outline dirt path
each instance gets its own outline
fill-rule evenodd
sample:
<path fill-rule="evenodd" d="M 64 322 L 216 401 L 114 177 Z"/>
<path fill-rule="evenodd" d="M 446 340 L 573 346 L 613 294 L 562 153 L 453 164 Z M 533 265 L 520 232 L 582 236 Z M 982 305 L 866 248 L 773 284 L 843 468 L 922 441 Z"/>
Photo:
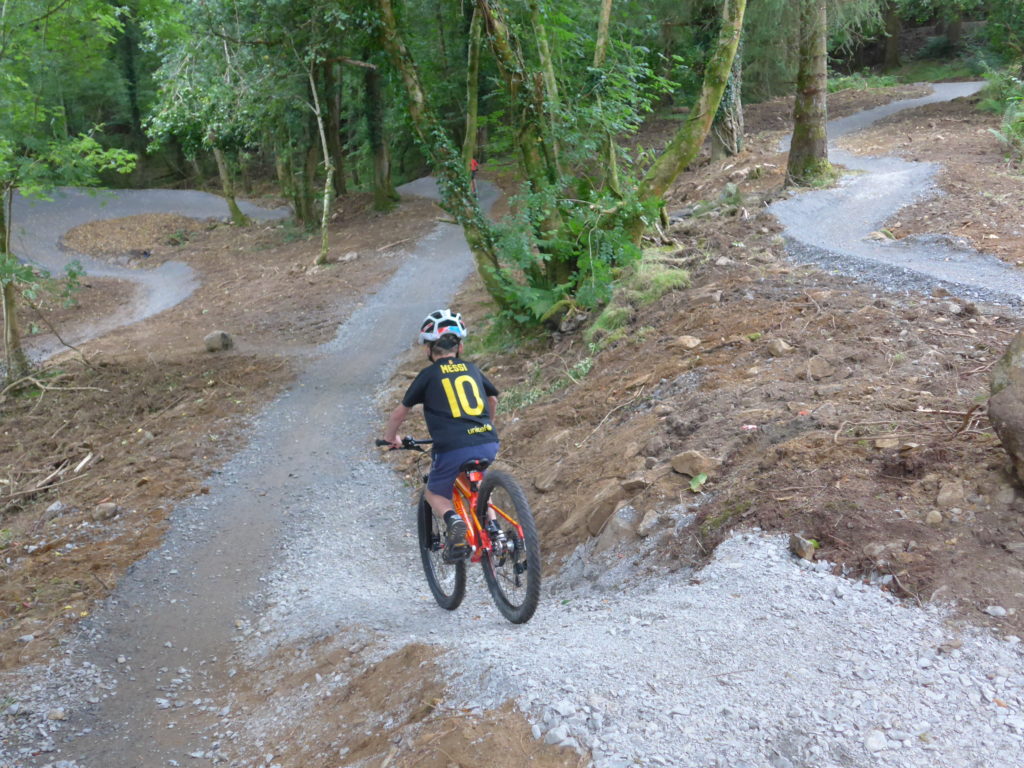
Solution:
<path fill-rule="evenodd" d="M 91 192 L 73 189 L 61 189 L 48 201 L 29 200 L 16 194 L 13 201 L 11 243 L 12 251 L 22 259 L 43 267 L 53 274 L 59 274 L 74 260 L 80 261 L 89 276 L 127 281 L 139 288 L 132 301 L 111 310 L 105 319 L 76 329 L 64 339 L 70 344 L 77 345 L 117 328 L 137 322 L 173 307 L 188 297 L 196 287 L 194 273 L 186 264 L 170 260 L 152 269 L 130 269 L 111 265 L 85 255 L 66 250 L 60 244 L 62 237 L 71 229 L 87 222 L 153 213 L 174 213 L 196 219 L 225 218 L 230 214 L 223 198 L 209 193 L 191 190 L 135 190 Z M 239 205 L 245 214 L 254 220 L 275 220 L 291 215 L 287 208 L 267 209 L 242 200 Z M 47 343 L 29 342 L 26 347 L 34 358 L 41 360 L 63 349 L 63 345 L 55 339 Z"/>
<path fill-rule="evenodd" d="M 933 180 L 940 166 L 936 163 L 909 162 L 895 157 L 866 157 L 838 149 L 830 143 L 867 127 L 896 112 L 975 94 L 985 83 L 936 83 L 934 93 L 925 97 L 898 101 L 829 123 L 830 159 L 857 173 L 847 175 L 835 188 L 801 193 L 772 205 L 769 209 L 785 227 L 790 250 L 797 259 L 886 286 L 890 291 L 919 290 L 928 294 L 937 284 L 964 298 L 1005 303 L 1020 308 L 1024 291 L 1024 274 L 998 259 L 956 245 L 941 237 L 905 238 L 897 242 L 876 234 L 897 211 L 936 191 Z"/>

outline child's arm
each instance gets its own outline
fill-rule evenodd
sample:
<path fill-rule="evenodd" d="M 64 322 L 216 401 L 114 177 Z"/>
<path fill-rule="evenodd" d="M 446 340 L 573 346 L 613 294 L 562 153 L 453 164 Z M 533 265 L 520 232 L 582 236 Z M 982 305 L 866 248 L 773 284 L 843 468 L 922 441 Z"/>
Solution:
<path fill-rule="evenodd" d="M 487 405 L 489 417 L 492 424 L 494 423 L 496 412 L 498 400 L 498 396 L 489 395 L 487 398 Z"/>
<path fill-rule="evenodd" d="M 394 410 L 391 414 L 386 424 L 383 439 L 390 443 L 395 448 L 401 448 L 401 442 L 397 437 L 397 433 L 399 428 L 405 419 L 411 409 L 400 404 Z"/>

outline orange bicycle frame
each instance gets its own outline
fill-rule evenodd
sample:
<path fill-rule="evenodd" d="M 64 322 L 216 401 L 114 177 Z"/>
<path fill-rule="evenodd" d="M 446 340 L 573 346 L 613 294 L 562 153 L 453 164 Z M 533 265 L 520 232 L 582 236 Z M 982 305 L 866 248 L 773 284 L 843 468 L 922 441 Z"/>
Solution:
<path fill-rule="evenodd" d="M 479 562 L 484 550 L 490 550 L 492 546 L 489 536 L 475 513 L 478 503 L 478 493 L 479 485 L 483 478 L 483 471 L 472 470 L 458 474 L 455 482 L 453 500 L 455 510 L 467 524 L 467 541 L 472 546 L 471 562 Z M 489 502 L 489 510 L 502 517 L 515 527 L 521 542 L 525 536 L 517 520 L 512 517 L 495 504 Z"/>

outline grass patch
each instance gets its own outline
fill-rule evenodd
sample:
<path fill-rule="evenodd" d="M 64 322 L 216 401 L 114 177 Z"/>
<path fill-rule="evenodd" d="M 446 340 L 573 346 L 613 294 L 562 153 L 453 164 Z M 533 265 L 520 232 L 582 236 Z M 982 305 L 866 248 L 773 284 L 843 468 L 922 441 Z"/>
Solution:
<path fill-rule="evenodd" d="M 896 75 L 888 74 L 881 75 L 872 73 L 868 70 L 844 76 L 830 74 L 828 81 L 828 92 L 833 93 L 846 90 L 863 90 L 887 88 L 899 85 L 901 81 Z"/>
<path fill-rule="evenodd" d="M 720 512 L 708 518 L 700 524 L 700 532 L 703 537 L 708 537 L 720 531 L 734 518 L 747 512 L 752 506 L 753 502 L 749 500 L 742 500 L 729 505 Z"/>
<path fill-rule="evenodd" d="M 548 396 L 580 382 L 591 370 L 595 362 L 593 357 L 588 356 L 582 359 L 566 370 L 565 374 L 545 385 L 541 383 L 542 369 L 538 367 L 532 372 L 528 381 L 504 390 L 499 401 L 502 412 L 513 412 L 533 404 Z"/>
<path fill-rule="evenodd" d="M 930 82 L 975 78 L 979 77 L 982 73 L 977 64 L 960 60 L 950 61 L 942 61 L 926 59 L 911 62 L 890 73 L 903 83 Z"/>
<path fill-rule="evenodd" d="M 838 182 L 843 172 L 839 167 L 833 165 L 827 160 L 817 160 L 808 164 L 799 179 L 791 181 L 796 186 L 814 189 L 820 189 L 832 187 Z"/>
<path fill-rule="evenodd" d="M 606 341 L 609 337 L 617 335 L 621 338 L 632 316 L 633 312 L 631 307 L 618 304 L 613 302 L 604 308 L 592 325 L 584 333 L 584 340 L 589 344 L 601 341 Z"/>
<path fill-rule="evenodd" d="M 634 274 L 628 281 L 626 287 L 626 295 L 630 301 L 642 306 L 652 303 L 671 291 L 682 289 L 690 286 L 690 276 L 687 270 L 669 266 L 653 261 L 643 261 L 638 266 Z"/>

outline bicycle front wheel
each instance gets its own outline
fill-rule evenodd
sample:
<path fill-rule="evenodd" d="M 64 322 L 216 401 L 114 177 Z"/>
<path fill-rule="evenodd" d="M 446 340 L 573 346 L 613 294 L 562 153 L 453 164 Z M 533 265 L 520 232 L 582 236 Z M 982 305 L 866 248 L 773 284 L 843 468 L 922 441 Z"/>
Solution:
<path fill-rule="evenodd" d="M 452 611 L 459 607 L 465 595 L 466 581 L 466 570 L 465 561 L 446 562 L 443 556 L 444 548 L 444 526 L 437 519 L 425 499 L 421 494 L 417 510 L 418 534 L 422 562 L 427 582 L 437 603 L 446 610 Z"/>
<path fill-rule="evenodd" d="M 539 541 L 534 520 L 525 494 L 514 478 L 504 472 L 488 470 L 480 487 L 478 501 L 478 517 L 485 523 L 489 507 L 495 514 L 498 525 L 506 541 L 492 541 L 493 550 L 484 551 L 481 561 L 486 582 L 496 605 L 506 619 L 517 624 L 528 622 L 538 606 L 541 582 L 541 566 Z"/>

